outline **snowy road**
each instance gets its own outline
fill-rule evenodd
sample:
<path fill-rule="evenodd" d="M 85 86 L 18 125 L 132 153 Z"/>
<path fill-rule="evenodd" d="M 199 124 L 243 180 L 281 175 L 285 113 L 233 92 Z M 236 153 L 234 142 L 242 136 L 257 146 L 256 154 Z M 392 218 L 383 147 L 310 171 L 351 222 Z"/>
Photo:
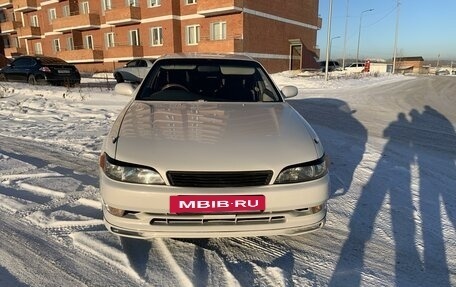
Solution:
<path fill-rule="evenodd" d="M 121 239 L 107 232 L 102 223 L 97 177 L 97 157 L 102 139 L 116 115 L 129 100 L 101 87 L 70 90 L 54 87 L 40 87 L 33 89 L 27 85 L 0 83 L 0 286 L 319 286 L 456 286 L 456 77 L 391 77 L 354 80 L 334 80 L 330 84 L 314 79 L 277 75 L 276 82 L 281 85 L 294 84 L 300 88 L 299 97 L 289 101 L 317 130 L 331 159 L 332 195 L 329 204 L 328 222 L 324 229 L 311 234 L 293 237 L 203 239 L 197 240 L 158 239 L 150 241 Z"/>

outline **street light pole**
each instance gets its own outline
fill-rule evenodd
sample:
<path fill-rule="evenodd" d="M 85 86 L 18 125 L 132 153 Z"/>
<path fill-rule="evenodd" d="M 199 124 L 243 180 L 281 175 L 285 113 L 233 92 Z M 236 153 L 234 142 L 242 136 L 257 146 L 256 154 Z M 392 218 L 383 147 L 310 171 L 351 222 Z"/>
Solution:
<path fill-rule="evenodd" d="M 345 24 L 344 41 L 343 59 L 342 62 L 342 67 L 345 71 L 345 62 L 346 54 L 347 36 L 347 32 L 348 20 L 349 4 L 349 0 L 347 0 L 346 9 L 346 19 Z"/>
<path fill-rule="evenodd" d="M 325 69 L 325 81 L 328 81 L 329 77 L 328 71 L 329 67 L 329 62 L 330 44 L 331 26 L 332 14 L 333 0 L 330 0 L 329 7 L 328 23 L 327 36 L 326 58 Z"/>
<path fill-rule="evenodd" d="M 363 13 L 369 12 L 375 10 L 373 9 L 367 9 L 369 10 L 365 10 L 361 12 L 360 17 L 359 28 L 358 39 L 357 52 L 356 59 L 356 63 L 360 62 L 359 61 L 359 54 L 360 44 L 361 30 L 361 26 Z"/>
<path fill-rule="evenodd" d="M 393 61 L 392 74 L 395 74 L 396 65 L 397 51 L 398 32 L 399 19 L 399 15 L 400 9 L 399 11 L 400 5 L 400 0 L 397 0 L 397 14 L 396 21 L 395 38 L 393 56 Z"/>

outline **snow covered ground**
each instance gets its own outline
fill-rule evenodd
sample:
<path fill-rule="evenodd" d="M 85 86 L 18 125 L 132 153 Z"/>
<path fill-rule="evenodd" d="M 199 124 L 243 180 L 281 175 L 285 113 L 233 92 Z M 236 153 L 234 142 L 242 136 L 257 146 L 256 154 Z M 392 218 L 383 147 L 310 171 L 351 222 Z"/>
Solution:
<path fill-rule="evenodd" d="M 456 77 L 415 77 L 382 75 L 353 78 L 342 77 L 325 82 L 323 78 L 284 73 L 273 75 L 278 86 L 293 84 L 299 88 L 300 94 L 289 101 L 313 126 L 321 138 L 331 159 L 331 194 L 327 226 L 314 233 L 293 237 L 236 238 L 188 240 L 164 239 L 145 241 L 120 238 L 107 232 L 102 223 L 97 177 L 97 159 L 103 138 L 118 113 L 129 99 L 115 94 L 112 89 L 114 84 L 110 79 L 84 79 L 84 85 L 72 89 L 0 82 L 0 286 L 299 286 L 456 286 Z"/>

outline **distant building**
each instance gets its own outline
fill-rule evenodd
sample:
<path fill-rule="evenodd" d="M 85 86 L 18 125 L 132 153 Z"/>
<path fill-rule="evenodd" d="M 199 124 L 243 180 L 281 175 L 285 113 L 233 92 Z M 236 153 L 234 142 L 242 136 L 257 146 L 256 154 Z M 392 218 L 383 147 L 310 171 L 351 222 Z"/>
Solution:
<path fill-rule="evenodd" d="M 1 37 L 5 56 L 9 57 L 25 54 L 42 54 L 48 56 L 57 56 L 77 65 L 81 71 L 91 72 L 112 70 L 129 60 L 140 57 L 155 58 L 165 53 L 194 52 L 216 52 L 246 54 L 261 61 L 270 72 L 315 67 L 315 58 L 319 58 L 320 52 L 316 45 L 317 31 L 321 28 L 322 20 L 318 15 L 319 0 L 271 0 L 267 1 L 249 0 L 75 0 L 0 0 L 0 21 Z"/>
<path fill-rule="evenodd" d="M 423 57 L 419 56 L 415 56 L 417 57 L 400 57 L 396 58 L 396 64 L 395 71 L 398 73 L 412 73 L 417 74 L 428 73 L 428 68 L 424 68 L 424 61 Z"/>

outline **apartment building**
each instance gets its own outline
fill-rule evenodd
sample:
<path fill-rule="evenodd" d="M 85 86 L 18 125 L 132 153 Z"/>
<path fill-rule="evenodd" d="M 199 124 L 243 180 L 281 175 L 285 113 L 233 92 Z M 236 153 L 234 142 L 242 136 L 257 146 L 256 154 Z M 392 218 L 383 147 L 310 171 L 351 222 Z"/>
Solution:
<path fill-rule="evenodd" d="M 319 57 L 319 50 L 316 46 L 317 31 L 321 28 L 321 20 L 318 16 L 318 0 L 271 0 L 267 1 L 251 0 L 0 0 L 0 53 L 3 49 L 5 57 L 12 57 L 25 54 L 35 54 L 59 57 L 77 65 L 81 71 L 88 72 L 111 71 L 131 59 L 140 57 L 155 58 L 165 53 L 192 52 L 213 52 L 246 54 L 262 62 L 269 72 L 273 72 L 316 66 L 315 59 Z"/>

